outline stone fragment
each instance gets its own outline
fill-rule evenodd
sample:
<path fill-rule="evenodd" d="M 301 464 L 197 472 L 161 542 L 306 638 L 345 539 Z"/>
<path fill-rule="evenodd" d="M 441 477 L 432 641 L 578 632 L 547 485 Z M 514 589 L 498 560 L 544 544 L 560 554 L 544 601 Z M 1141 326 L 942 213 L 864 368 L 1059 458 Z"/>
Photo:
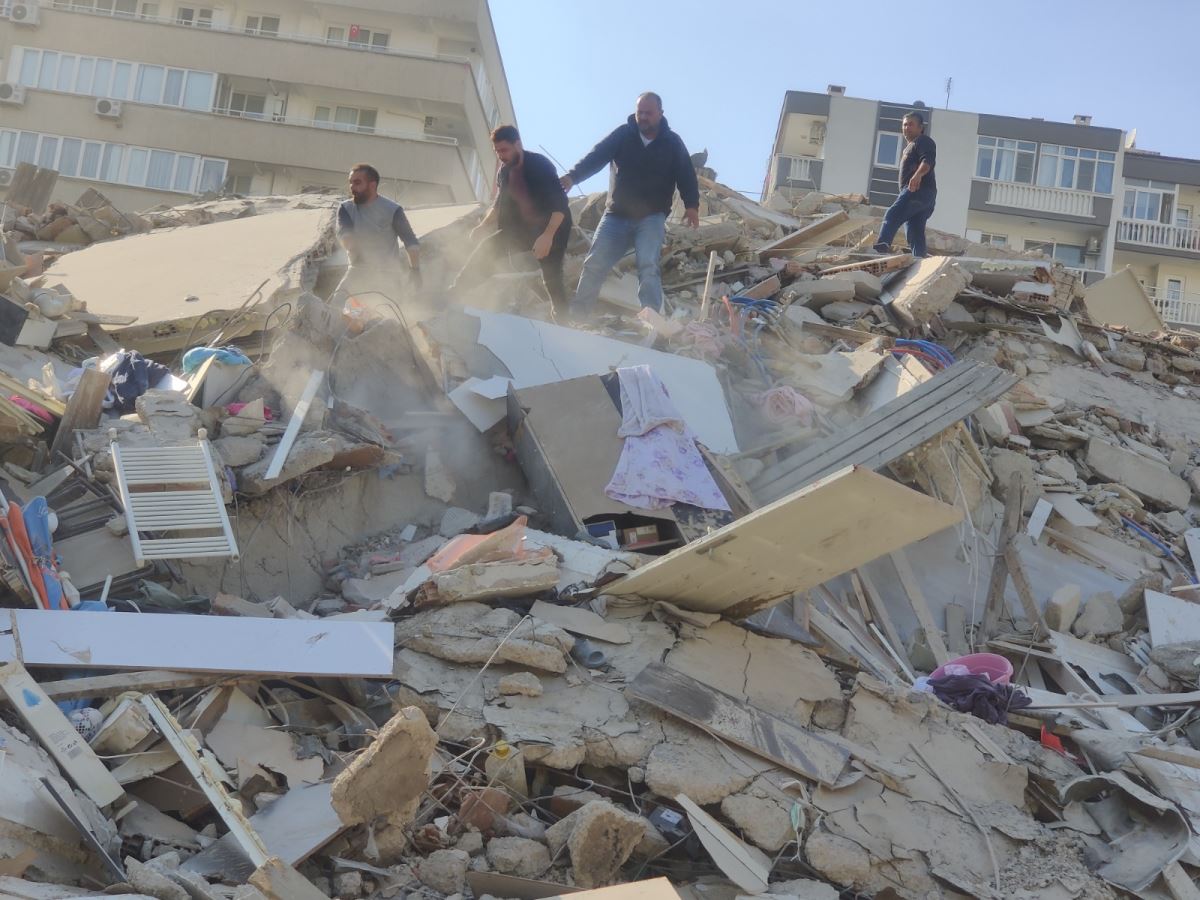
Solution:
<path fill-rule="evenodd" d="M 1174 475 L 1166 465 L 1093 436 L 1088 442 L 1086 449 L 1085 462 L 1099 477 L 1126 487 L 1150 504 L 1171 509 L 1186 510 L 1191 499 L 1191 490 L 1187 482 Z"/>
<path fill-rule="evenodd" d="M 415 874 L 423 884 L 445 895 L 459 893 L 464 890 L 470 862 L 470 854 L 463 849 L 446 849 L 435 851 L 425 858 L 420 860 L 415 867 Z"/>
<path fill-rule="evenodd" d="M 1068 457 L 1057 454 L 1042 462 L 1042 470 L 1048 474 L 1058 477 L 1068 482 L 1078 481 L 1078 473 L 1074 465 Z"/>
<path fill-rule="evenodd" d="M 543 686 L 541 681 L 535 674 L 528 672 L 520 672 L 503 676 L 500 680 L 498 687 L 500 694 L 508 696 L 517 695 L 533 697 L 541 696 L 543 692 Z"/>
<path fill-rule="evenodd" d="M 875 307 L 871 304 L 855 300 L 840 300 L 827 304 L 820 309 L 819 313 L 825 320 L 837 323 L 854 321 L 861 318 L 870 312 Z"/>
<path fill-rule="evenodd" d="M 430 760 L 437 743 L 437 736 L 422 713 L 416 707 L 407 707 L 397 712 L 380 730 L 374 742 L 342 771 L 333 783 L 331 802 L 342 821 L 348 825 L 369 823 L 380 817 L 387 817 L 390 824 L 402 826 L 409 823 L 422 793 L 428 785 Z"/>
<path fill-rule="evenodd" d="M 1116 597 L 1106 591 L 1094 595 L 1088 600 L 1073 626 L 1074 633 L 1081 637 L 1089 635 L 1104 637 L 1120 632 L 1124 626 L 1124 617 Z"/>
<path fill-rule="evenodd" d="M 528 597 L 554 589 L 558 585 L 559 571 L 557 559 L 553 556 L 544 559 L 520 560 L 504 560 L 460 565 L 447 571 L 435 573 L 422 588 L 417 602 L 419 606 L 438 605 L 512 597 Z"/>
<path fill-rule="evenodd" d="M 226 466 L 237 468 L 248 465 L 258 461 L 262 456 L 266 448 L 265 440 L 259 433 L 252 436 L 224 435 L 213 442 L 213 446 Z"/>
<path fill-rule="evenodd" d="M 424 490 L 428 496 L 446 503 L 453 501 L 457 486 L 449 469 L 445 464 L 436 448 L 431 447 L 426 450 L 424 470 Z"/>
<path fill-rule="evenodd" d="M 1028 374 L 1045 374 L 1049 372 L 1049 365 L 1045 360 L 1037 358 L 1031 358 L 1024 361 Z"/>
<path fill-rule="evenodd" d="M 1078 616 L 1082 600 L 1082 591 L 1078 585 L 1068 584 L 1058 589 L 1047 602 L 1044 611 L 1044 616 L 1048 627 L 1055 631 L 1064 632 L 1068 631 Z"/>
<path fill-rule="evenodd" d="M 185 443 L 194 438 L 201 423 L 198 409 L 190 403 L 181 392 L 169 390 L 148 390 L 135 400 L 135 411 L 140 419 L 161 442 L 168 443 Z"/>
<path fill-rule="evenodd" d="M 1170 365 L 1178 371 L 1190 374 L 1200 371 L 1200 358 L 1192 356 L 1184 356 L 1172 355 L 1170 358 Z"/>
<path fill-rule="evenodd" d="M 335 897 L 339 900 L 353 900 L 363 895 L 364 887 L 362 873 L 357 871 L 341 872 L 334 876 L 332 886 Z"/>
<path fill-rule="evenodd" d="M 946 309 L 967 286 L 970 280 L 969 276 L 951 257 L 931 257 L 917 261 L 890 306 L 906 324 L 913 326 L 924 324 Z"/>
<path fill-rule="evenodd" d="M 838 900 L 840 895 L 837 889 L 826 883 L 810 879 L 797 879 L 790 881 L 770 884 L 768 888 L 768 896 L 794 898 L 794 900 Z"/>
<path fill-rule="evenodd" d="M 326 432 L 300 433 L 291 448 L 279 476 L 273 479 L 267 479 L 266 474 L 277 450 L 273 450 L 254 463 L 242 469 L 239 474 L 239 489 L 244 493 L 256 496 L 266 493 L 276 486 L 333 460 L 341 446 L 340 440 Z"/>
<path fill-rule="evenodd" d="M 645 834 L 645 820 L 605 800 L 598 800 L 585 805 L 547 830 L 546 839 L 553 855 L 557 858 L 564 846 L 568 849 L 576 884 L 581 887 L 592 888 L 606 884 L 613 880 L 621 866 L 627 861 Z"/>
<path fill-rule="evenodd" d="M 1133 371 L 1142 371 L 1146 365 L 1146 354 L 1136 347 L 1125 343 L 1119 343 L 1115 349 L 1102 352 L 1102 356 L 1110 362 L 1114 364 Z"/>
<path fill-rule="evenodd" d="M 1187 478 L 1190 489 L 1197 498 L 1200 498 L 1200 468 L 1194 468 L 1188 473 Z"/>
<path fill-rule="evenodd" d="M 748 792 L 730 795 L 721 801 L 721 812 L 739 828 L 746 839 L 765 850 L 778 851 L 787 843 L 796 839 L 789 812 L 782 808 L 774 799 Z"/>
<path fill-rule="evenodd" d="M 260 398 L 248 403 L 235 414 L 228 416 L 221 420 L 220 429 L 222 436 L 247 436 L 257 433 L 265 424 L 266 418 L 264 401 Z"/>
<path fill-rule="evenodd" d="M 531 839 L 519 837 L 497 837 L 488 842 L 486 850 L 487 860 L 498 873 L 526 878 L 538 878 L 549 868 L 551 860 L 550 854 L 546 846 Z"/>
<path fill-rule="evenodd" d="M 996 479 L 995 484 L 1001 492 L 1006 491 L 1013 474 L 1019 474 L 1024 488 L 1024 510 L 1031 511 L 1036 502 L 1039 493 L 1037 486 L 1034 463 L 1026 454 L 1002 448 L 993 448 L 989 461 Z"/>
<path fill-rule="evenodd" d="M 698 804 L 704 806 L 718 803 L 727 796 L 747 786 L 749 777 L 737 771 L 715 752 L 707 750 L 701 740 L 686 744 L 671 742 L 661 743 L 650 752 L 646 767 L 646 785 L 659 796 L 673 797 L 680 793 L 686 794 Z"/>
<path fill-rule="evenodd" d="M 470 856 L 476 856 L 484 852 L 484 842 L 483 835 L 478 831 L 466 831 L 457 841 L 455 849 L 465 852 Z"/>
<path fill-rule="evenodd" d="M 397 641 L 412 650 L 461 664 L 507 663 L 560 674 L 567 670 L 566 655 L 574 645 L 574 638 L 560 628 L 532 619 L 521 622 L 521 615 L 504 608 L 491 609 L 481 604 L 468 602 L 455 604 L 416 615 L 397 625 Z"/>
<path fill-rule="evenodd" d="M 439 528 L 439 534 L 446 538 L 451 538 L 480 523 L 482 519 L 479 515 L 469 510 L 458 507 L 449 507 L 443 514 Z"/>
<path fill-rule="evenodd" d="M 1171 677 L 1183 682 L 1195 682 L 1200 676 L 1200 641 L 1190 641 L 1155 647 L 1150 652 L 1150 658 Z"/>
<path fill-rule="evenodd" d="M 804 850 L 805 856 L 814 870 L 832 882 L 849 886 L 863 885 L 869 880 L 871 872 L 871 855 L 862 851 L 862 847 L 845 838 L 816 828 L 806 842 Z"/>
<path fill-rule="evenodd" d="M 137 891 L 160 900 L 190 900 L 188 892 L 164 874 L 144 864 L 132 857 L 125 857 L 125 868 L 129 884 Z"/>

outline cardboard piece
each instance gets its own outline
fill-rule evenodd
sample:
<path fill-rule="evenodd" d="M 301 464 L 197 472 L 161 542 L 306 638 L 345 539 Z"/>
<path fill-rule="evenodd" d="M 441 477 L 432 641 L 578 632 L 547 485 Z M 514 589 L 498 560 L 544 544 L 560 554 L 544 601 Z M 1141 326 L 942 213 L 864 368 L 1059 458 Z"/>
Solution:
<path fill-rule="evenodd" d="M 761 894 L 767 890 L 772 861 L 759 850 L 744 843 L 684 794 L 678 794 L 675 799 L 686 812 L 696 834 L 707 852 L 725 875 L 743 890 L 751 894 Z"/>
<path fill-rule="evenodd" d="M 657 560 L 606 587 L 606 592 L 619 595 L 634 594 L 654 600 L 667 600 L 684 609 L 721 613 L 730 618 L 743 618 L 787 595 L 804 591 L 957 523 L 963 517 L 961 511 L 859 466 L 835 473 Z"/>
<path fill-rule="evenodd" d="M 219 672 L 354 677 L 391 677 L 395 627 L 391 623 L 237 618 L 199 615 L 147 615 L 84 611 L 22 610 L 13 610 L 25 665 L 96 669 L 147 669 L 168 668 L 188 672 Z M 0 663 L 15 657 L 12 634 L 0 634 Z"/>

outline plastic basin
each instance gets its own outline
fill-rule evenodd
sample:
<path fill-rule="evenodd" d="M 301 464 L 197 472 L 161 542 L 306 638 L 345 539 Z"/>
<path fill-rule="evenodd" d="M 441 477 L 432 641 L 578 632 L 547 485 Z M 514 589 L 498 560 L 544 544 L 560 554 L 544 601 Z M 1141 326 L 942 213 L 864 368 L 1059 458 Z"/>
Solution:
<path fill-rule="evenodd" d="M 937 678 L 944 675 L 946 666 L 958 664 L 965 666 L 970 673 L 987 677 L 992 683 L 1008 684 L 1014 671 L 1012 664 L 1007 658 L 996 654 L 988 653 L 979 653 L 964 656 L 949 660 L 946 664 L 934 670 L 930 678 Z"/>

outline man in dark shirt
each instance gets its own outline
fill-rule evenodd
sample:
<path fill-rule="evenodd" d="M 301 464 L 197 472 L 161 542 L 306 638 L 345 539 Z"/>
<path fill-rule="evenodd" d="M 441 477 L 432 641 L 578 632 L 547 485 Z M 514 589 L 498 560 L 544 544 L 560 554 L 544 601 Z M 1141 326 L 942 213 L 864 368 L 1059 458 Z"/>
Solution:
<path fill-rule="evenodd" d="M 695 170 L 682 139 L 671 130 L 663 114 L 661 97 L 651 91 L 638 96 L 635 114 L 601 141 L 560 180 L 565 191 L 595 174 L 610 163 L 616 170 L 607 208 L 600 222 L 587 255 L 571 307 L 579 316 L 592 313 L 602 285 L 609 272 L 632 247 L 635 253 L 639 282 L 639 299 L 642 306 L 661 310 L 662 290 L 659 265 L 667 218 L 677 188 L 685 206 L 684 220 L 692 227 L 699 226 L 699 189 Z"/>
<path fill-rule="evenodd" d="M 925 123 L 924 116 L 918 111 L 907 113 L 902 122 L 902 130 L 907 143 L 901 159 L 899 184 L 901 189 L 899 196 L 885 214 L 874 250 L 883 253 L 890 252 L 892 242 L 901 224 L 906 225 L 906 236 L 912 255 L 919 258 L 927 257 L 926 234 L 926 222 L 934 212 L 937 192 L 934 169 L 936 162 L 936 146 L 934 141 L 924 133 Z"/>
<path fill-rule="evenodd" d="M 401 206 L 378 194 L 380 175 L 373 166 L 361 162 L 351 170 L 348 181 L 351 198 L 340 205 L 337 220 L 337 234 L 349 257 L 350 267 L 330 298 L 344 303 L 346 313 L 360 319 L 367 318 L 367 309 L 389 301 L 398 302 L 406 279 L 418 287 L 421 283 L 419 242 Z M 398 241 L 404 243 L 409 265 L 403 266 Z"/>
<path fill-rule="evenodd" d="M 492 132 L 493 148 L 501 164 L 496 180 L 497 194 L 495 202 L 483 220 L 471 233 L 472 239 L 479 239 L 493 223 L 499 229 L 481 239 L 456 279 L 452 290 L 468 289 L 482 282 L 494 272 L 503 260 L 515 253 L 532 253 L 541 268 L 544 285 L 557 315 L 565 314 L 567 306 L 563 262 L 571 227 L 571 217 L 567 198 L 552 162 L 540 154 L 524 151 L 518 131 L 513 125 L 502 125 Z"/>

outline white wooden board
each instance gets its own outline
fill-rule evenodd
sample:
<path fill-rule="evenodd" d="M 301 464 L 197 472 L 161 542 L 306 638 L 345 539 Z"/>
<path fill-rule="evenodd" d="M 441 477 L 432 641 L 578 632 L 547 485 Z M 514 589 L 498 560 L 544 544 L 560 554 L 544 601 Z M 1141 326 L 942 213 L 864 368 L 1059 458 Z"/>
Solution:
<path fill-rule="evenodd" d="M 850 467 L 832 474 L 651 563 L 605 588 L 606 593 L 669 601 L 685 609 L 744 617 L 786 595 L 806 590 L 960 522 L 961 511 L 862 467 Z"/>
<path fill-rule="evenodd" d="M 1094 528 L 1101 524 L 1101 520 L 1090 510 L 1081 504 L 1076 497 L 1069 494 L 1059 493 L 1052 493 L 1046 496 L 1055 512 L 1068 522 L 1072 526 L 1088 528 Z"/>
<path fill-rule="evenodd" d="M 702 361 L 650 349 L 574 329 L 512 315 L 466 310 L 480 319 L 479 343 L 496 355 L 512 374 L 512 382 L 518 389 L 590 375 L 606 374 L 620 367 L 648 364 L 666 387 L 676 408 L 701 442 L 714 452 L 724 454 L 737 452 L 738 448 L 723 389 L 712 366 Z M 472 417 L 478 419 L 478 402 L 471 401 Z M 504 416 L 502 406 L 495 421 Z"/>
<path fill-rule="evenodd" d="M 1182 598 L 1146 589 L 1144 596 L 1152 643 L 1154 647 L 1200 640 L 1200 605 Z"/>
<path fill-rule="evenodd" d="M 232 672 L 247 674 L 274 674 L 373 677 L 390 677 L 393 663 L 394 625 L 386 622 L 331 622 L 324 620 L 242 618 L 196 615 L 143 614 L 44 610 L 14 610 L 25 665 L 96 669 L 169 669 L 177 671 Z M 14 659 L 12 634 L 0 634 L 0 663 Z"/>
<path fill-rule="evenodd" d="M 772 865 L 770 859 L 757 848 L 745 844 L 701 808 L 685 794 L 678 794 L 675 799 L 687 815 L 697 836 L 718 867 L 740 888 L 750 894 L 760 894 L 767 890 Z"/>

